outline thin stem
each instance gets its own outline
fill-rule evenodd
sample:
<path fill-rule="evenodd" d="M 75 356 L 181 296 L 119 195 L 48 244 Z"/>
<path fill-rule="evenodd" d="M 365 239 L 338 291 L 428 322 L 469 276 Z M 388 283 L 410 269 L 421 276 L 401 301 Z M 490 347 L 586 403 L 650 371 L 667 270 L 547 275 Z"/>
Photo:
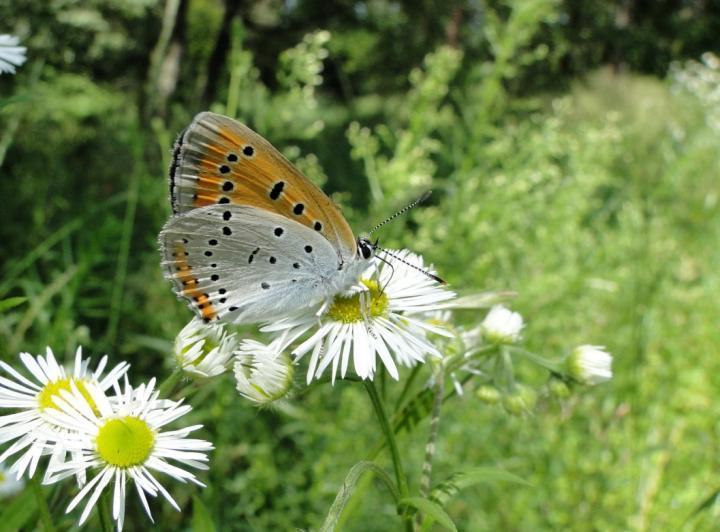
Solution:
<path fill-rule="evenodd" d="M 561 363 L 557 361 L 547 359 L 524 349 L 514 346 L 507 346 L 507 350 L 520 355 L 528 359 L 534 363 L 551 371 L 560 374 L 564 374 L 563 368 Z"/>
<path fill-rule="evenodd" d="M 429 495 L 432 469 L 432 463 L 435 453 L 435 444 L 437 437 L 439 425 L 441 408 L 444 396 L 445 376 L 443 369 L 439 368 L 436 376 L 435 391 L 432 414 L 431 415 L 428 439 L 426 445 L 424 462 L 422 468 L 420 483 L 420 496 L 425 498 Z"/>
<path fill-rule="evenodd" d="M 31 485 L 37 501 L 40 517 L 44 530 L 51 532 L 55 530 L 52 521 L 48 506 L 39 481 L 37 475 L 33 475 L 31 479 Z"/>
<path fill-rule="evenodd" d="M 366 457 L 366 460 L 373 461 L 385 447 L 386 443 L 383 441 L 379 441 Z M 402 413 L 401 411 L 397 411 L 393 416 L 392 425 L 395 432 L 401 430 L 398 426 L 399 417 Z M 446 402 L 457 394 L 455 387 L 452 387 L 449 392 L 447 392 L 443 398 L 442 403 Z M 469 374 L 462 377 L 459 381 L 462 388 L 463 386 L 475 376 L 473 375 Z M 414 428 L 415 424 L 413 426 L 406 429 L 408 432 Z"/>
<path fill-rule="evenodd" d="M 378 394 L 375 384 L 372 380 L 365 380 L 364 384 L 371 401 L 382 430 L 385 436 L 390 452 L 400 496 L 400 499 L 408 498 L 409 493 L 408 485 L 394 433 L 391 427 L 387 414 Z M 406 513 L 403 516 L 407 530 L 412 530 L 412 522 Z"/>
<path fill-rule="evenodd" d="M 158 390 L 160 397 L 169 397 L 182 376 L 182 370 L 179 368 L 177 368 L 159 385 Z"/>
<path fill-rule="evenodd" d="M 512 360 L 509 350 L 504 346 L 501 349 L 501 353 L 503 370 L 506 380 L 507 389 L 511 391 L 515 390 L 516 385 L 515 384 L 514 372 Z"/>

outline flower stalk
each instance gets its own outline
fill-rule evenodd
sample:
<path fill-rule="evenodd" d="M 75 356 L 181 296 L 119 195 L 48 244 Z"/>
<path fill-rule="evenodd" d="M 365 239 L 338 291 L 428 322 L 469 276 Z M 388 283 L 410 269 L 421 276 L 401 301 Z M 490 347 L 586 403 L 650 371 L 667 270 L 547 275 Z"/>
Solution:
<path fill-rule="evenodd" d="M 366 379 L 363 383 L 367 391 L 374 409 L 383 433 L 387 441 L 394 469 L 398 489 L 401 500 L 408 497 L 409 493 L 407 480 L 395 437 L 386 412 L 378 393 L 374 381 Z M 407 531 L 412 530 L 412 523 L 410 519 L 407 515 L 403 515 Z"/>
<path fill-rule="evenodd" d="M 181 380 L 183 373 L 181 368 L 175 368 L 172 372 L 160 385 L 158 388 L 158 392 L 159 396 L 166 397 L 171 397 L 174 390 L 178 382 Z"/>
<path fill-rule="evenodd" d="M 436 448 L 435 445 L 438 433 L 441 409 L 444 397 L 445 375 L 442 366 L 440 366 L 435 377 L 434 396 L 433 407 L 431 415 L 428 439 L 426 444 L 424 461 L 423 463 L 420 481 L 420 496 L 424 498 L 428 497 L 430 490 L 432 467 L 432 462 L 434 458 Z"/>

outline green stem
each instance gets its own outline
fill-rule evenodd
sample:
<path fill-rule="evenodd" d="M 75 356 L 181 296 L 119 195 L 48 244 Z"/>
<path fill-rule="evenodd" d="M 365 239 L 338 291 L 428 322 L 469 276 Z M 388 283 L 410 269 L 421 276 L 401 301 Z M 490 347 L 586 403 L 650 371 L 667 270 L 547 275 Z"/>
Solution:
<path fill-rule="evenodd" d="M 400 499 L 408 498 L 409 494 L 407 479 L 403 467 L 394 432 L 391 427 L 387 414 L 378 394 L 375 384 L 372 380 L 364 380 L 364 384 L 371 401 L 382 430 L 385 436 L 390 452 L 400 496 Z M 408 515 L 404 512 L 403 517 L 405 524 L 407 530 L 412 530 L 412 521 Z"/>
<path fill-rule="evenodd" d="M 536 354 L 521 348 L 513 346 L 508 346 L 507 350 L 522 356 L 536 364 L 558 374 L 566 374 L 560 362 L 547 359 Z"/>
<path fill-rule="evenodd" d="M 31 480 L 31 485 L 37 501 L 41 522 L 43 523 L 43 527 L 46 531 L 51 532 L 55 530 L 52 521 L 48 506 L 37 475 L 34 475 Z"/>
<path fill-rule="evenodd" d="M 182 370 L 178 368 L 173 371 L 158 387 L 159 395 L 161 397 L 169 397 L 174 389 L 176 385 L 180 380 L 182 376 Z"/>
<path fill-rule="evenodd" d="M 370 452 L 366 457 L 366 460 L 370 461 L 374 461 L 379 454 L 386 446 L 385 440 L 377 443 L 375 447 Z M 392 424 L 395 433 L 402 429 L 398 425 L 399 418 L 403 412 L 399 410 L 393 415 Z M 449 392 L 445 393 L 442 402 L 444 403 L 453 397 L 457 394 L 455 387 L 451 387 Z M 459 380 L 461 387 L 463 386 L 474 377 L 471 373 L 463 377 Z M 421 392 L 407 402 L 408 404 L 420 395 Z"/>
<path fill-rule="evenodd" d="M 435 453 L 435 445 L 437 437 L 439 424 L 441 407 L 443 402 L 445 375 L 443 368 L 439 368 L 436 375 L 435 391 L 432 414 L 431 415 L 429 432 L 424 461 L 422 468 L 420 483 L 420 497 L 427 498 L 430 492 L 430 488 L 432 468 L 432 463 Z"/>

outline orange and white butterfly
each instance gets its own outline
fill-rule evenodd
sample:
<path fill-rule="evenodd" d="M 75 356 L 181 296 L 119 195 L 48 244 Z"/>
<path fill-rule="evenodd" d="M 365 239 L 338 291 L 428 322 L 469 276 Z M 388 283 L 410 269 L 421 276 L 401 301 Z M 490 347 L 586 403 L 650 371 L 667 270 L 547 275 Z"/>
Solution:
<path fill-rule="evenodd" d="M 308 306 L 348 289 L 369 265 L 374 255 L 374 245 L 366 238 L 355 238 L 349 225 L 334 202 L 297 169 L 268 142 L 249 128 L 225 116 L 204 112 L 198 114 L 176 142 L 170 172 L 170 196 L 174 215 L 167 223 L 159 235 L 164 276 L 173 281 L 174 289 L 205 321 L 220 320 L 236 323 L 254 323 L 272 320 L 283 314 Z"/>

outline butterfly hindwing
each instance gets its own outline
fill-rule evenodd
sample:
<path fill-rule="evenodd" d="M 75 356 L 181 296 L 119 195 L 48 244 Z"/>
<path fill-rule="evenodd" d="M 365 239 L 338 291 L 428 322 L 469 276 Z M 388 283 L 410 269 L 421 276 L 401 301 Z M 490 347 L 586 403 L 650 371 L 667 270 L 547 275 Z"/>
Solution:
<path fill-rule="evenodd" d="M 293 220 L 326 238 L 344 260 L 349 260 L 356 255 L 356 245 L 352 231 L 336 205 L 325 194 L 300 172 L 268 142 L 249 128 L 227 117 L 208 112 L 198 114 L 190 126 L 181 134 L 176 143 L 170 173 L 170 189 L 173 212 L 179 214 L 210 205 L 223 204 L 249 205 Z"/>
<path fill-rule="evenodd" d="M 324 295 L 329 286 L 325 282 L 336 274 L 339 266 L 337 253 L 325 238 L 294 220 L 254 207 L 228 204 L 210 206 L 193 210 L 170 219 L 161 232 L 159 237 L 163 260 L 162 265 L 165 277 L 173 281 L 175 293 L 185 299 L 198 315 L 207 321 L 217 319 L 239 323 L 249 323 L 272 319 L 288 309 L 311 304 Z"/>

